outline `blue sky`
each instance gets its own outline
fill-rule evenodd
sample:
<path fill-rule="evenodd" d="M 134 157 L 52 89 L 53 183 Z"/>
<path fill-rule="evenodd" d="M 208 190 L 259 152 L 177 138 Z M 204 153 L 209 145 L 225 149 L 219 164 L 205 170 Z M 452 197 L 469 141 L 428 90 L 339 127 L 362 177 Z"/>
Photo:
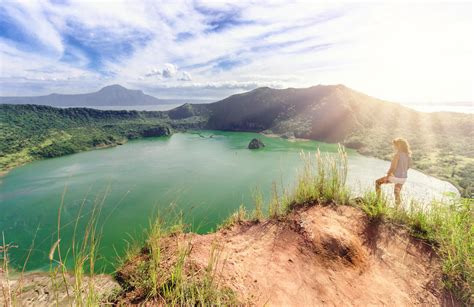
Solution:
<path fill-rule="evenodd" d="M 412 1 L 365 3 L 352 2 L 278 1 L 121 1 L 117 0 L 89 1 L 14 1 L 2 0 L 0 7 L 0 95 L 38 95 L 52 93 L 77 93 L 94 91 L 105 85 L 117 83 L 163 98 L 190 98 L 217 99 L 262 86 L 279 88 L 292 87 L 304 87 L 320 84 L 343 84 L 373 96 L 394 101 L 473 101 L 473 26 L 471 2 L 446 2 Z"/>

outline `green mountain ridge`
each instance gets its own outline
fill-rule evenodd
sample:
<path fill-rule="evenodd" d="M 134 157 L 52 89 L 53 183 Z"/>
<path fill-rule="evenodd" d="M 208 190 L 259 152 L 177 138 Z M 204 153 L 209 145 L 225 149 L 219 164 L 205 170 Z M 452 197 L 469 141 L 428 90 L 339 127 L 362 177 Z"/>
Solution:
<path fill-rule="evenodd" d="M 169 111 L 160 112 L 132 111 L 104 111 L 82 108 L 61 109 L 28 105 L 0 105 L 2 131 L 0 138 L 2 144 L 0 165 L 4 170 L 18 164 L 18 156 L 30 156 L 26 161 L 44 157 L 44 152 L 54 147 L 59 149 L 66 143 L 76 143 L 68 153 L 96 147 L 117 145 L 131 138 L 145 136 L 144 131 L 165 126 L 177 131 L 191 129 L 208 129 L 232 131 L 247 131 L 277 134 L 286 137 L 305 138 L 328 142 L 339 142 L 364 154 L 383 159 L 390 159 L 392 152 L 390 141 L 396 137 L 406 137 L 412 146 L 414 167 L 428 174 L 450 181 L 458 187 L 464 196 L 472 197 L 473 189 L 474 157 L 473 130 L 474 115 L 470 114 L 442 112 L 432 113 L 419 112 L 398 104 L 371 97 L 342 85 L 317 86 L 299 89 L 293 88 L 284 89 L 258 88 L 249 92 L 235 95 L 214 103 L 206 104 L 185 104 Z"/>

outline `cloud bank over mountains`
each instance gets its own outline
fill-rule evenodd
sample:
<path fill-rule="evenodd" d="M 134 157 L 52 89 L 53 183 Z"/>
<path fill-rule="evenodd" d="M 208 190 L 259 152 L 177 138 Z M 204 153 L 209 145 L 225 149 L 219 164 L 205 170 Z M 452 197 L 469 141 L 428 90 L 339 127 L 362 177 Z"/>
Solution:
<path fill-rule="evenodd" d="M 473 64 L 472 51 L 473 24 L 471 3 L 436 3 L 366 4 L 329 2 L 325 3 L 276 1 L 120 1 L 15 1 L 3 0 L 0 9 L 0 95 L 39 95 L 53 92 L 74 93 L 93 91 L 108 84 L 119 83 L 127 87 L 142 89 L 150 94 L 165 98 L 182 98 L 186 97 L 219 98 L 261 86 L 282 87 L 302 87 L 317 84 L 344 84 L 384 99 L 406 101 L 472 100 Z"/>

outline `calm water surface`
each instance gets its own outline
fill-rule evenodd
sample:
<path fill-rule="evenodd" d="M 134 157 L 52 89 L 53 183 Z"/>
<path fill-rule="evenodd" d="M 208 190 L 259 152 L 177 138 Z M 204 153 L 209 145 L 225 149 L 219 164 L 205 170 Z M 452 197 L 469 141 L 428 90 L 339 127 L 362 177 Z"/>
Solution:
<path fill-rule="evenodd" d="M 299 141 L 295 142 L 248 133 L 206 131 L 198 133 L 179 133 L 170 137 L 135 140 L 118 147 L 86 152 L 63 157 L 34 162 L 13 170 L 0 180 L 0 230 L 4 232 L 7 242 L 12 242 L 20 247 L 12 250 L 11 260 L 17 265 L 22 265 L 28 249 L 35 237 L 34 248 L 28 264 L 28 269 L 48 269 L 48 254 L 51 246 L 56 241 L 57 217 L 62 195 L 65 191 L 61 221 L 61 243 L 64 256 L 71 245 L 72 230 L 83 202 L 84 206 L 78 228 L 80 237 L 94 205 L 103 202 L 100 221 L 102 236 L 100 252 L 102 269 L 111 271 L 117 255 L 122 253 L 130 236 L 141 237 L 154 213 L 171 210 L 170 206 L 183 211 L 185 221 L 192 225 L 193 229 L 202 233 L 210 231 L 242 203 L 252 211 L 252 192 L 257 186 L 269 198 L 272 182 L 291 188 L 301 163 L 299 155 L 302 150 L 313 151 L 319 147 L 322 152 L 337 153 L 337 146 L 313 141 Z M 373 181 L 385 173 L 389 166 L 388 162 L 361 156 L 349 150 L 349 183 L 355 192 L 373 188 Z M 442 192 L 456 191 L 452 185 L 410 169 L 404 196 L 427 200 L 436 197 L 442 197 Z M 267 146 L 262 150 L 252 151 L 247 149 L 248 142 L 258 135 Z M 387 192 L 393 187 L 387 186 Z"/>

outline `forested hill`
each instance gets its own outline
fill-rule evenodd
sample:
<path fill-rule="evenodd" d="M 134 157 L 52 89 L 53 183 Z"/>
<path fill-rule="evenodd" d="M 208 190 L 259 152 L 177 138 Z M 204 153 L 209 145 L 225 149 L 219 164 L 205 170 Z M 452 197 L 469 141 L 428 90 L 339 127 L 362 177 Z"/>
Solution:
<path fill-rule="evenodd" d="M 0 171 L 5 171 L 15 166 L 37 159 L 53 157 L 74 153 L 94 148 L 120 145 L 128 140 L 141 137 L 170 135 L 173 129 L 200 129 L 204 123 L 203 118 L 189 118 L 181 120 L 170 120 L 166 113 L 160 112 L 118 111 L 106 111 L 84 108 L 57 108 L 48 106 L 30 105 L 15 105 L 1 104 L 0 109 Z"/>
<path fill-rule="evenodd" d="M 181 119 L 196 115 L 207 116 L 207 127 L 211 129 L 264 132 L 277 134 L 287 137 L 295 137 L 312 139 L 330 142 L 341 142 L 350 147 L 355 148 L 363 154 L 389 160 L 392 153 L 391 140 L 396 137 L 406 137 L 412 146 L 414 167 L 427 173 L 451 181 L 467 195 L 472 195 L 474 176 L 474 131 L 473 127 L 474 115 L 470 114 L 443 112 L 429 113 L 419 112 L 398 104 L 374 98 L 341 85 L 325 86 L 319 85 L 308 88 L 298 89 L 283 89 L 259 88 L 249 92 L 231 96 L 218 102 L 206 105 L 184 105 L 169 112 L 171 118 Z"/>
<path fill-rule="evenodd" d="M 0 165 L 4 170 L 34 159 L 70 153 L 95 147 L 116 145 L 132 138 L 144 136 L 155 127 L 168 127 L 172 130 L 195 129 L 209 129 L 260 132 L 278 134 L 288 138 L 296 137 L 331 142 L 340 142 L 351 148 L 356 148 L 360 153 L 384 159 L 390 159 L 392 153 L 391 140 L 396 137 L 406 137 L 412 146 L 414 167 L 426 173 L 452 182 L 467 196 L 472 196 L 474 179 L 474 133 L 473 129 L 474 115 L 447 112 L 429 113 L 418 112 L 395 103 L 383 101 L 358 92 L 341 85 L 329 86 L 318 86 L 302 89 L 281 89 L 259 88 L 249 92 L 232 96 L 212 104 L 186 104 L 166 112 L 104 111 L 82 108 L 59 109 L 51 107 L 27 105 L 0 105 Z"/>

